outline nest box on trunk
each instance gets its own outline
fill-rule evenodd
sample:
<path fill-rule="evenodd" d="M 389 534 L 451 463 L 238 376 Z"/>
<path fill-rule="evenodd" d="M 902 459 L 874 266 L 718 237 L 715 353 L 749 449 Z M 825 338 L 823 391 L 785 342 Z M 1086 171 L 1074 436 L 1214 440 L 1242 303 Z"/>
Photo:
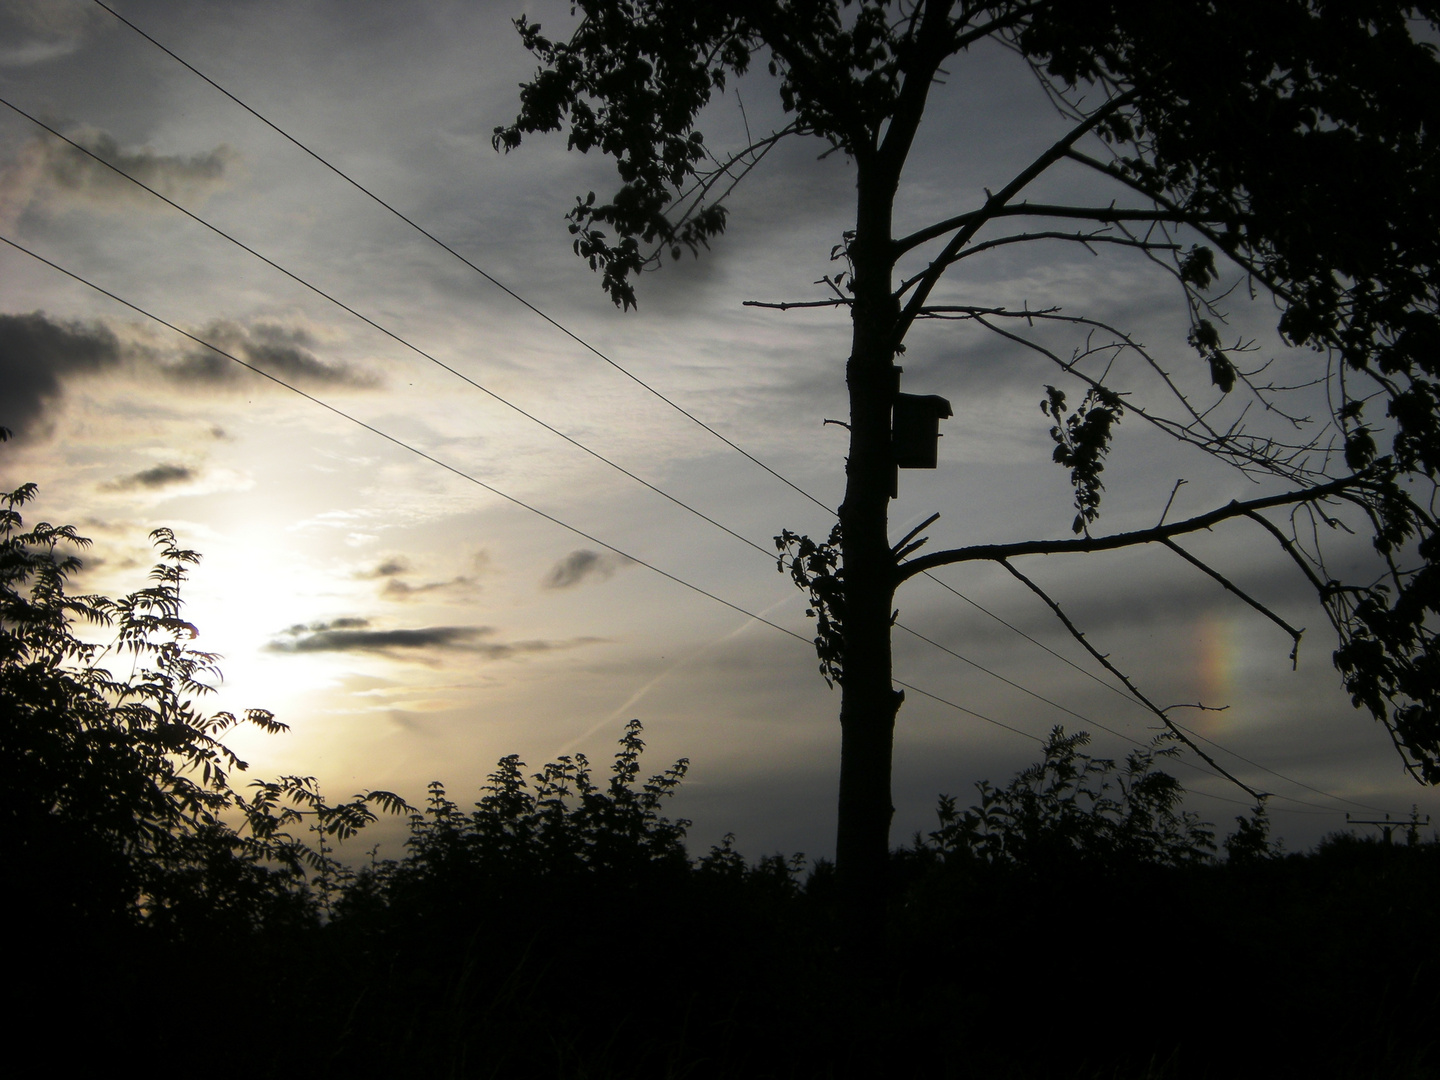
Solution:
<path fill-rule="evenodd" d="M 945 398 L 935 395 L 914 395 L 897 393 L 894 401 L 892 417 L 892 452 L 896 468 L 931 469 L 937 468 L 938 430 L 939 421 L 950 417 L 954 414 L 950 404 Z"/>

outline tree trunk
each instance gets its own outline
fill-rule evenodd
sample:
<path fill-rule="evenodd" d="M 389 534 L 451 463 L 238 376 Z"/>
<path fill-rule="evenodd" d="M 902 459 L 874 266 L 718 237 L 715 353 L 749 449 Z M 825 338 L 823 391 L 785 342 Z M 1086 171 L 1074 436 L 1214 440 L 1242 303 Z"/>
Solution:
<path fill-rule="evenodd" d="M 895 717 L 903 695 L 892 688 L 891 621 L 895 582 L 888 538 L 888 504 L 892 482 L 891 417 L 897 382 L 894 335 L 899 309 L 891 290 L 890 222 L 894 185 L 874 182 L 866 161 L 859 161 L 857 231 L 850 247 L 854 291 L 852 352 L 847 364 L 851 424 L 845 500 L 840 508 L 844 578 L 844 626 L 841 717 L 842 737 L 837 845 L 837 867 L 843 905 L 845 948 L 860 958 L 875 955 L 883 937 L 891 818 L 891 768 Z"/>

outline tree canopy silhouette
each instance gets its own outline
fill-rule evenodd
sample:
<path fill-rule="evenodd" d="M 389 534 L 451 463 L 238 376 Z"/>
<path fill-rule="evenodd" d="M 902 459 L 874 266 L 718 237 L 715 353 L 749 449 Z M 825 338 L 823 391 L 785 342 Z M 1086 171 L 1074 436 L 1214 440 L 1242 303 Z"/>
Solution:
<path fill-rule="evenodd" d="M 1440 6 L 1377 0 L 1254 0 L 1245 5 L 1137 0 L 728 0 L 577 0 L 578 25 L 562 39 L 523 18 L 515 25 L 541 67 L 522 89 L 518 119 L 495 130 L 494 146 L 513 151 L 529 133 L 565 130 L 570 148 L 613 157 L 621 184 L 607 200 L 584 195 L 568 213 L 574 246 L 621 308 L 634 306 L 637 274 L 710 245 L 726 228 L 726 196 L 780 139 L 812 137 L 849 158 L 856 183 L 855 218 L 831 256 L 842 264 L 823 298 L 768 305 L 847 308 L 854 328 L 845 374 L 850 398 L 847 484 L 836 530 L 824 545 L 785 532 L 776 541 L 815 604 L 822 671 L 841 685 L 842 750 L 837 858 L 858 935 L 879 925 L 888 842 L 893 724 L 903 695 L 892 684 L 890 634 L 898 585 L 945 564 L 996 562 L 1041 596 L 1078 639 L 1083 632 L 1016 562 L 1025 557 L 1164 545 L 1299 639 L 1300 632 L 1178 541 L 1228 523 L 1264 536 L 1310 585 L 1339 637 L 1334 660 L 1353 699 L 1383 724 L 1416 779 L 1440 781 L 1440 654 L 1435 643 L 1440 545 L 1432 503 L 1440 454 L 1440 331 L 1436 316 L 1440 238 L 1440 68 L 1433 46 Z M 1013 540 L 921 553 L 919 530 L 893 544 L 886 523 L 894 479 L 891 420 L 899 385 L 896 358 L 917 321 L 936 319 L 975 325 L 1053 364 L 1066 387 L 1044 387 L 1055 458 L 1075 487 L 1073 538 Z M 1012 175 L 1001 175 L 970 205 L 897 235 L 894 207 L 915 145 L 954 138 L 944 125 L 925 125 L 932 88 L 984 41 L 999 42 L 1027 63 L 1069 129 Z M 951 302 L 937 287 L 962 262 L 1019 244 L 1080 245 L 1111 258 L 1142 257 L 1171 278 L 1189 324 L 1175 347 L 1149 348 L 1128 328 L 1048 303 Z M 1141 423 L 1261 484 L 1257 493 L 1182 519 L 1132 531 L 1098 532 L 1105 462 L 1120 422 Z M 699 127 L 712 100 L 753 66 L 767 69 L 787 122 L 734 152 L 715 152 Z M 1234 289 L 1269 294 L 1288 356 L 1267 365 L 1225 321 Z M 1325 551 L 1351 531 L 1367 532 L 1379 562 L 1342 581 Z M 1065 171 L 1106 194 L 1059 203 L 1030 201 L 1033 186 Z M 1118 670 L 1114 674 L 1197 754 L 1206 755 Z M 1069 355 L 1054 340 L 1065 329 L 1076 333 Z"/>
<path fill-rule="evenodd" d="M 168 528 L 150 534 L 160 554 L 148 586 L 119 599 L 68 593 L 68 579 L 82 567 L 78 552 L 91 544 L 72 527 L 40 522 L 26 529 L 19 508 L 35 497 L 33 483 L 0 497 L 0 862 L 26 887 L 9 891 L 10 914 L 27 925 L 84 929 L 103 936 L 142 925 L 182 934 L 222 923 L 231 932 L 257 929 L 270 918 L 315 918 L 314 901 L 325 899 L 328 880 L 314 893 L 306 875 L 334 873 L 325 836 L 343 838 L 375 818 L 375 808 L 396 813 L 408 807 L 393 793 L 375 790 L 331 806 L 310 777 L 253 782 L 248 794 L 232 789 L 230 776 L 246 766 L 222 741 L 225 734 L 246 723 L 274 733 L 286 728 L 264 709 L 206 715 L 197 705 L 219 676 L 217 655 L 192 647 L 199 630 L 182 616 L 181 587 L 198 554 L 179 547 Z M 108 645 L 79 637 L 77 623 L 110 628 Z M 103 664 L 109 658 L 130 668 L 118 676 Z M 315 845 L 294 828 L 319 835 Z"/>

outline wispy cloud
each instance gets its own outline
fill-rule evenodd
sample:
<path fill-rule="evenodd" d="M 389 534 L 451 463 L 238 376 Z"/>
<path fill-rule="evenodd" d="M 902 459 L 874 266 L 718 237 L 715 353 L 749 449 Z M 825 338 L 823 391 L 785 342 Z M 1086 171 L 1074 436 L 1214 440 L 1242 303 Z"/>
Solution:
<path fill-rule="evenodd" d="M 375 376 L 344 362 L 320 360 L 313 352 L 315 341 L 306 329 L 262 322 L 248 328 L 227 320 L 216 320 L 200 331 L 196 336 L 239 359 L 283 380 L 301 386 L 341 386 L 353 388 L 372 388 L 380 384 Z M 189 385 L 226 386 L 237 382 L 247 374 L 230 360 L 210 350 L 194 349 L 177 362 L 166 365 L 165 372 L 172 381 Z"/>
<path fill-rule="evenodd" d="M 400 556 L 388 556 L 371 569 L 356 573 L 356 577 L 362 579 L 376 579 L 391 578 L 409 571 L 411 566 L 406 559 Z"/>
<path fill-rule="evenodd" d="M 94 210 L 134 213 L 138 209 L 167 210 L 165 205 L 115 170 L 119 170 L 173 201 L 192 206 L 227 184 L 240 157 L 228 144 L 190 155 L 163 155 L 148 147 L 126 148 L 108 133 L 86 126 L 75 126 L 65 134 L 96 156 L 91 156 L 49 135 L 39 135 L 25 143 L 0 173 L 0 221 L 10 224 L 30 208 L 60 209 L 81 206 Z"/>
<path fill-rule="evenodd" d="M 397 577 L 389 578 L 381 594 L 387 600 L 407 600 L 426 595 L 450 593 L 463 593 L 472 591 L 477 587 L 474 578 L 463 576 L 458 576 L 449 580 L 412 584 Z"/>
<path fill-rule="evenodd" d="M 383 599 L 395 601 L 404 601 L 428 595 L 459 594 L 473 593 L 479 586 L 475 576 L 458 575 L 450 579 L 417 583 L 405 579 L 412 569 L 408 560 L 398 555 L 387 555 L 373 566 L 355 573 L 354 577 L 361 580 L 382 580 L 386 583 L 379 593 Z"/>
<path fill-rule="evenodd" d="M 596 642 L 601 639 L 585 637 L 561 641 L 531 640 L 515 642 L 484 641 L 497 633 L 495 628 L 486 626 L 437 626 L 416 628 L 372 629 L 369 619 L 352 617 L 307 624 L 294 624 L 265 647 L 272 652 L 304 654 L 357 652 L 383 655 L 393 659 L 410 659 L 432 663 L 437 655 L 460 653 L 494 660 L 571 648 Z"/>
<path fill-rule="evenodd" d="M 68 0 L 13 0 L 0 4 L 0 57 L 0 66 L 27 66 L 57 59 L 76 51 L 94 28 L 104 26 L 108 16 L 93 5 L 72 3 Z"/>
<path fill-rule="evenodd" d="M 368 620 L 339 620 L 333 625 L 320 624 L 320 628 L 308 627 L 297 633 L 292 632 L 288 641 L 273 642 L 270 647 L 275 651 L 305 653 L 310 652 L 387 652 L 399 650 L 472 648 L 478 639 L 494 633 L 493 628 L 476 626 L 441 626 L 382 630 L 350 628 L 338 625 L 347 622 L 368 624 Z"/>
<path fill-rule="evenodd" d="M 92 129 L 82 129 L 70 136 L 98 157 L 170 198 L 177 199 L 207 194 L 223 184 L 227 170 L 238 158 L 236 151 L 224 144 L 208 151 L 187 156 L 159 154 L 149 148 L 125 149 L 109 134 Z M 68 193 L 83 195 L 96 202 L 130 201 L 138 191 L 134 185 L 92 158 L 56 141 L 47 141 L 46 178 L 57 188 Z"/>
<path fill-rule="evenodd" d="M 141 489 L 158 490 L 171 486 L 189 482 L 197 478 L 197 471 L 187 466 L 169 463 L 163 463 L 102 485 L 106 490 L 121 491 Z"/>
<path fill-rule="evenodd" d="M 574 587 L 589 579 L 606 580 L 625 564 L 623 560 L 613 554 L 578 548 L 555 564 L 542 580 L 542 587 L 549 589 L 562 589 Z"/>

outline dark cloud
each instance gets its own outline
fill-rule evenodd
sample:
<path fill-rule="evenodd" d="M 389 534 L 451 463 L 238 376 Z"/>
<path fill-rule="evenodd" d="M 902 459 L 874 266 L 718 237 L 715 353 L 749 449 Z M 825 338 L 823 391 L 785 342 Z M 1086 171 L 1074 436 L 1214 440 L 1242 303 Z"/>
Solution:
<path fill-rule="evenodd" d="M 38 311 L 22 315 L 0 315 L 0 423 L 20 435 L 42 430 L 47 413 L 63 397 L 65 384 L 70 378 L 95 374 L 118 366 L 123 359 L 119 340 L 101 323 L 59 322 Z"/>
<path fill-rule="evenodd" d="M 469 626 L 441 626 L 420 628 L 383 630 L 336 628 L 308 629 L 292 636 L 289 642 L 272 642 L 269 647 L 274 651 L 304 653 L 309 652 L 388 652 L 399 650 L 472 648 L 477 639 L 494 633 L 493 628 Z"/>
<path fill-rule="evenodd" d="M 476 583 L 472 577 L 458 576 L 452 580 L 419 584 L 411 584 L 396 577 L 389 577 L 381 594 L 384 598 L 394 600 L 405 600 L 422 595 L 456 591 L 461 592 L 468 591 L 474 588 Z"/>
<path fill-rule="evenodd" d="M 305 329 L 271 324 L 260 324 L 247 328 L 229 321 L 217 320 L 199 333 L 198 337 L 237 358 L 286 382 L 298 385 L 370 388 L 378 385 L 378 380 L 372 375 L 343 362 L 324 362 L 313 354 L 314 340 Z M 237 364 L 211 350 L 197 349 L 166 367 L 167 376 L 182 384 L 228 385 L 247 375 Z"/>
<path fill-rule="evenodd" d="M 616 556 L 587 549 L 577 549 L 555 564 L 545 577 L 541 585 L 548 589 L 561 589 L 576 586 L 588 578 L 607 579 L 623 564 Z"/>
<path fill-rule="evenodd" d="M 342 617 L 329 621 L 318 621 L 307 624 L 303 623 L 293 624 L 282 632 L 293 637 L 311 633 L 319 633 L 336 630 L 352 630 L 369 628 L 370 623 L 369 619 L 358 617 Z"/>
<path fill-rule="evenodd" d="M 385 585 L 380 594 L 384 599 L 402 601 L 425 595 L 452 592 L 468 592 L 476 588 L 476 582 L 473 577 L 461 575 L 448 580 L 414 583 L 402 579 L 401 575 L 407 574 L 411 569 L 409 562 L 401 556 L 392 555 L 387 557 L 370 569 L 357 572 L 354 576 L 362 580 L 385 580 Z"/>
<path fill-rule="evenodd" d="M 49 415 L 64 397 L 69 381 L 117 369 L 128 363 L 126 348 L 104 323 L 55 320 L 40 310 L 26 314 L 0 314 L 0 424 L 19 436 L 46 432 Z M 368 388 L 379 384 L 372 375 L 346 363 L 320 361 L 311 350 L 314 342 L 306 330 L 267 323 L 247 328 L 228 321 L 215 321 L 199 335 L 235 356 L 292 384 Z M 229 385 L 248 375 L 239 366 L 216 353 L 198 349 L 161 368 L 171 380 L 183 384 Z M 217 439 L 227 438 L 223 429 L 214 426 L 210 433 Z"/>
<path fill-rule="evenodd" d="M 370 570 L 358 572 L 355 576 L 361 579 L 391 578 L 407 572 L 410 568 L 409 563 L 401 556 L 391 556 L 386 558 Z"/>
<path fill-rule="evenodd" d="M 601 639 L 585 637 L 566 641 L 544 641 L 496 642 L 483 640 L 497 633 L 492 626 L 443 626 L 381 630 L 370 629 L 369 619 L 344 618 L 326 622 L 293 625 L 265 647 L 270 651 L 286 653 L 349 652 L 374 653 L 390 657 L 431 661 L 436 653 L 460 653 L 492 659 L 547 652 L 595 642 Z"/>
<path fill-rule="evenodd" d="M 225 184 L 227 171 L 239 155 L 226 144 L 191 156 L 158 154 L 149 148 L 125 149 L 111 135 L 91 129 L 84 129 L 67 134 L 99 158 L 170 199 L 178 201 L 200 198 Z M 158 205 L 153 198 L 109 167 L 68 145 L 49 138 L 26 148 L 39 179 L 50 191 L 103 204 L 122 203 L 128 210 L 131 204 Z"/>
<path fill-rule="evenodd" d="M 108 490 L 122 491 L 140 488 L 155 490 L 189 481 L 196 477 L 196 472 L 187 466 L 165 463 L 160 464 L 103 485 Z"/>

